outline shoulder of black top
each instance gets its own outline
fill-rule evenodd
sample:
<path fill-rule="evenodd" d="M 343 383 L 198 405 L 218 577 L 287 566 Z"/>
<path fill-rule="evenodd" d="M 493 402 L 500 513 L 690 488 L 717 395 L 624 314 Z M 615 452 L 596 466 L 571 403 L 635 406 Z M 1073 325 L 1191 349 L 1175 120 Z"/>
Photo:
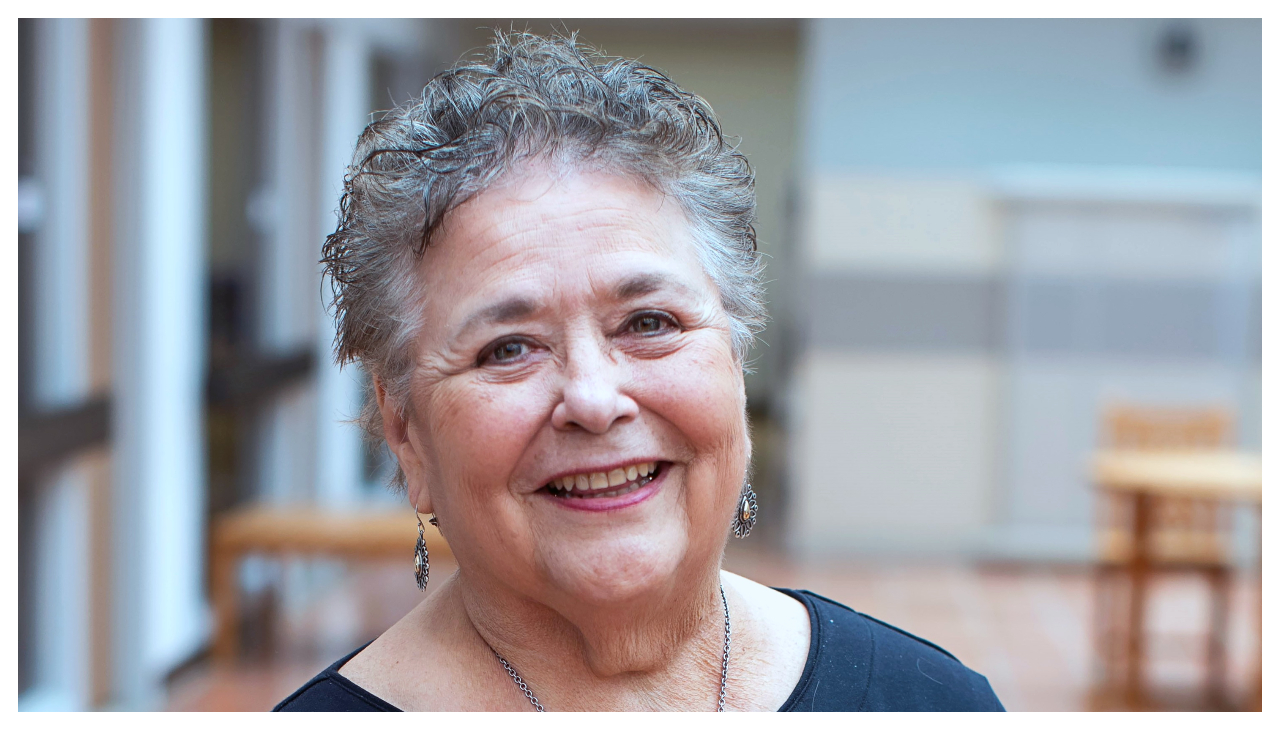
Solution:
<path fill-rule="evenodd" d="M 951 659 L 960 662 L 955 656 L 940 646 L 891 624 L 855 610 L 848 606 L 839 602 L 807 590 L 799 591 L 816 599 L 848 611 L 856 615 L 895 632 L 937 651 Z"/>

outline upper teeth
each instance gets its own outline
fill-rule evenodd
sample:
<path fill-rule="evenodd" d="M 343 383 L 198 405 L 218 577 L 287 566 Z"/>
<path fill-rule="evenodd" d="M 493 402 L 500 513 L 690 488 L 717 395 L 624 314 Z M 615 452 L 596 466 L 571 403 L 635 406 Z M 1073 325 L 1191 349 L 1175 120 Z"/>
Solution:
<path fill-rule="evenodd" d="M 648 475 L 656 470 L 656 462 L 646 462 L 612 470 L 608 472 L 601 472 L 583 473 L 566 476 L 553 480 L 552 486 L 562 490 L 572 490 L 585 491 L 618 486 Z"/>

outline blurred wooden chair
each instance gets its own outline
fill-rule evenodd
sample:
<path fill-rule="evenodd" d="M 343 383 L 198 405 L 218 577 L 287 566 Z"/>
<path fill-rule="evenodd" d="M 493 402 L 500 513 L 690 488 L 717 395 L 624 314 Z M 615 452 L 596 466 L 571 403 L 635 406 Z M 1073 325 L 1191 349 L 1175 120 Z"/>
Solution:
<path fill-rule="evenodd" d="M 212 597 L 218 623 L 212 653 L 215 660 L 224 663 L 234 660 L 238 651 L 239 639 L 238 625 L 240 605 L 238 570 L 241 560 L 249 555 L 309 557 L 326 557 L 347 560 L 388 559 L 403 562 L 405 581 L 411 580 L 414 550 L 417 537 L 418 515 L 409 510 L 378 510 L 356 509 L 332 511 L 304 505 L 269 506 L 251 504 L 228 511 L 217 518 L 212 528 Z M 428 528 L 424 535 L 429 554 L 434 559 L 451 557 L 451 550 L 437 529 Z"/>
<path fill-rule="evenodd" d="M 1217 500 L 1162 497 L 1151 504 L 1145 567 L 1154 573 L 1192 572 L 1206 577 L 1210 592 L 1210 625 L 1205 648 L 1206 686 L 1210 703 L 1221 707 L 1224 697 L 1226 623 L 1231 574 L 1230 541 L 1232 507 Z M 1104 491 L 1098 494 L 1097 562 L 1095 566 L 1095 605 L 1094 640 L 1100 664 L 1100 687 L 1105 697 L 1121 697 L 1129 705 L 1144 703 L 1137 681 L 1146 662 L 1145 641 L 1131 641 L 1130 630 L 1145 632 L 1145 617 L 1132 615 L 1131 561 L 1134 556 L 1135 498 L 1132 494 Z M 1171 408 L 1112 406 L 1104 414 L 1102 448 L 1146 450 L 1197 450 L 1225 448 L 1233 439 L 1233 418 L 1227 408 Z"/>

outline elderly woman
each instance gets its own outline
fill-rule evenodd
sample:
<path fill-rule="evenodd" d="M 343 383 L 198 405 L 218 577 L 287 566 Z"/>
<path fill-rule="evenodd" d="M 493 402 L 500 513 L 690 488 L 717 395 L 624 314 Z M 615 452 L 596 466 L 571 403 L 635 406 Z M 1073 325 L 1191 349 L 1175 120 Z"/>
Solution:
<path fill-rule="evenodd" d="M 754 179 L 746 159 L 725 139 L 708 103 L 643 65 L 582 50 L 573 39 L 499 33 L 485 60 L 436 76 L 418 101 L 371 124 L 360 137 L 343 195 L 341 224 L 325 243 L 325 262 L 336 289 L 339 359 L 360 362 L 371 374 L 377 402 L 365 420 L 394 452 L 409 500 L 449 540 L 459 567 L 415 609 L 374 641 L 334 664 L 281 703 L 278 710 L 1002 710 L 987 681 L 937 646 L 810 592 L 769 588 L 719 569 L 729 535 L 746 535 L 755 519 L 755 497 L 745 480 L 751 455 L 743 381 L 744 359 L 765 314 L 754 230 Z M 427 580 L 427 554 L 419 542 L 419 586 Z"/>

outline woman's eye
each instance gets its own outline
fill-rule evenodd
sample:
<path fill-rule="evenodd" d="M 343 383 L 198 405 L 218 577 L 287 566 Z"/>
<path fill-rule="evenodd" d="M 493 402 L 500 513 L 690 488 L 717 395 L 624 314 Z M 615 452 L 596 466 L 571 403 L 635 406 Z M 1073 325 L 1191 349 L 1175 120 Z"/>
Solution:
<path fill-rule="evenodd" d="M 499 345 L 491 352 L 490 359 L 495 362 L 501 363 L 511 361 L 520 357 L 529 349 L 525 343 L 516 341 L 510 341 Z"/>
<path fill-rule="evenodd" d="M 632 320 L 630 329 L 634 332 L 641 335 L 651 335 L 659 333 L 670 327 L 672 323 L 668 319 L 656 314 L 645 314 L 636 317 Z"/>

